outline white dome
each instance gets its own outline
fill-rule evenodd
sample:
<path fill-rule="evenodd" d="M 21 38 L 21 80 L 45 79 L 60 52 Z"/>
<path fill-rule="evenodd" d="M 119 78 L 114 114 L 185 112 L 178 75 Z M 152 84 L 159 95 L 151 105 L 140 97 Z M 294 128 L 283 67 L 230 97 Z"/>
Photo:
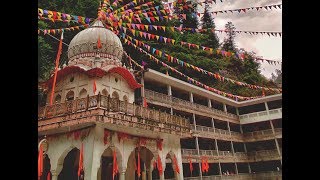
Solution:
<path fill-rule="evenodd" d="M 121 61 L 123 52 L 123 48 L 120 40 L 116 34 L 109 30 L 105 28 L 101 21 L 97 20 L 88 28 L 78 33 L 71 41 L 68 48 L 68 53 L 69 65 L 76 65 L 80 63 L 89 66 L 92 62 L 94 58 L 99 57 L 101 63 L 110 64 L 118 66 L 121 65 Z M 97 48 L 98 41 L 99 37 L 102 47 L 103 48 Z"/>

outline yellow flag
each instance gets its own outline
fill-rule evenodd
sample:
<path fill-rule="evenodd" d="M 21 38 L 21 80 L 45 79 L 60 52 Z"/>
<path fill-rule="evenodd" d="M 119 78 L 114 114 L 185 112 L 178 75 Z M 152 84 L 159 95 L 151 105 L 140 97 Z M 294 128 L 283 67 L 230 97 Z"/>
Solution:
<path fill-rule="evenodd" d="M 174 27 L 170 27 L 171 31 L 175 32 L 174 31 Z"/>

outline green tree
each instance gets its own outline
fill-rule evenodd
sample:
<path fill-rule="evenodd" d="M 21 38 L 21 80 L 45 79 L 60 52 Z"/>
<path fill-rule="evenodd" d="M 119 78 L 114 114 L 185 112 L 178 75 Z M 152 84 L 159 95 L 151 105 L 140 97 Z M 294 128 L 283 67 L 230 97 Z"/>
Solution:
<path fill-rule="evenodd" d="M 228 22 L 225 26 L 225 30 L 227 30 L 227 36 L 224 40 L 222 47 L 225 51 L 231 51 L 235 52 L 236 50 L 235 39 L 236 35 L 234 31 L 235 31 L 236 28 L 235 27 L 232 23 L 233 22 Z"/>
<path fill-rule="evenodd" d="M 204 43 L 202 44 L 205 46 L 209 46 L 215 49 L 216 48 L 219 46 L 219 39 L 216 34 L 215 31 L 210 30 L 215 28 L 215 24 L 211 15 L 209 11 L 209 8 L 210 6 L 207 0 L 205 2 L 204 14 L 201 19 L 202 25 L 202 29 L 207 29 L 207 32 L 204 34 L 208 34 L 208 40 Z"/>

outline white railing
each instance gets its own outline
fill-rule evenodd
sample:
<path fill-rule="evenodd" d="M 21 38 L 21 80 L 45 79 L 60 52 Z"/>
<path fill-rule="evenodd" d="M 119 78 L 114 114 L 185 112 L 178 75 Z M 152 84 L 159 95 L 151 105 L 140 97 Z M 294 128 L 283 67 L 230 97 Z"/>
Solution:
<path fill-rule="evenodd" d="M 260 150 L 258 151 L 248 152 L 248 156 L 263 157 L 278 157 L 279 155 L 277 150 L 276 149 L 274 150 Z"/>
<path fill-rule="evenodd" d="M 282 118 L 282 108 L 277 108 L 279 109 L 275 109 L 269 110 L 269 115 L 267 111 L 263 111 L 251 113 L 240 115 L 239 114 L 239 118 L 242 125 L 243 124 L 255 122 L 270 120 L 275 119 Z"/>
<path fill-rule="evenodd" d="M 248 132 L 243 134 L 246 138 L 251 137 L 262 136 L 264 135 L 272 137 L 270 135 L 274 134 L 273 133 L 272 129 L 268 129 L 266 130 L 262 130 L 258 131 Z"/>
<path fill-rule="evenodd" d="M 225 115 L 225 116 L 234 118 L 238 119 L 238 116 L 234 114 L 226 112 L 216 109 L 211 108 L 207 106 L 195 103 L 192 103 L 189 101 L 174 97 L 161 93 L 156 92 L 151 90 L 145 89 L 145 94 L 146 98 L 153 100 L 170 104 L 178 105 L 182 106 L 186 108 L 191 108 L 198 111 L 213 113 L 221 115 Z"/>

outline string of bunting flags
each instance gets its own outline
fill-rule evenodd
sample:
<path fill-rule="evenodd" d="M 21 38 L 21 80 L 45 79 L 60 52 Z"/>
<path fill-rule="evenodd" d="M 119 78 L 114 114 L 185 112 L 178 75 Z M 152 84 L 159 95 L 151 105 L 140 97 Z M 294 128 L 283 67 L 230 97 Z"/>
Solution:
<path fill-rule="evenodd" d="M 135 61 L 124 51 L 125 56 L 131 61 L 129 61 L 131 66 L 131 63 L 135 63 L 134 64 L 142 69 L 144 69 L 144 67 L 139 64 Z"/>
<path fill-rule="evenodd" d="M 38 18 L 41 19 L 46 19 L 50 20 L 54 22 L 56 21 L 69 22 L 77 22 L 81 24 L 89 24 L 93 19 L 94 18 L 90 18 L 81 16 L 72 15 L 64 13 L 38 8 Z"/>
<path fill-rule="evenodd" d="M 254 85 L 243 82 L 238 81 L 222 76 L 217 73 L 213 73 L 209 71 L 203 69 L 199 67 L 198 67 L 174 57 L 162 51 L 150 46 L 147 44 L 133 38 L 123 33 L 122 35 L 123 37 L 126 36 L 132 41 L 134 41 L 136 46 L 142 47 L 149 51 L 150 53 L 155 54 L 159 57 L 166 58 L 169 62 L 178 64 L 179 65 L 182 67 L 186 67 L 207 75 L 210 77 L 213 77 L 218 80 L 223 82 L 225 81 L 230 82 L 239 86 L 246 87 L 253 89 L 262 89 L 266 91 L 271 91 L 279 93 L 282 92 L 282 89 L 276 88 L 271 88 Z"/>
<path fill-rule="evenodd" d="M 213 15 L 215 14 L 216 15 L 219 13 L 225 13 L 232 12 L 230 13 L 236 12 L 240 13 L 242 12 L 246 13 L 249 9 L 250 10 L 256 9 L 257 11 L 260 10 L 264 9 L 268 10 L 268 7 L 271 11 L 274 7 L 274 9 L 277 9 L 277 6 L 280 10 L 282 5 L 283 4 L 277 4 L 275 5 L 269 5 L 253 7 L 242 8 L 238 9 L 224 10 L 209 12 L 210 13 Z M 197 12 L 198 17 L 200 17 L 201 14 L 204 14 L 204 12 Z"/>
<path fill-rule="evenodd" d="M 148 29 L 153 30 L 161 30 L 165 31 L 165 29 L 170 30 L 173 32 L 177 31 L 182 32 L 184 31 L 182 30 L 190 31 L 194 33 L 199 33 L 203 32 L 212 31 L 221 32 L 219 33 L 225 32 L 225 33 L 229 32 L 228 30 L 224 30 L 211 28 L 199 29 L 201 28 L 187 28 L 172 26 L 161 26 L 155 25 L 143 24 L 129 23 L 123 22 L 122 25 L 124 26 L 128 26 L 126 27 L 134 29 L 138 28 L 140 30 L 139 28 L 142 26 L 146 27 L 146 31 L 148 31 Z M 277 34 L 280 38 L 282 36 L 282 32 L 260 31 L 250 31 L 236 30 L 238 31 L 233 31 L 239 34 L 242 33 L 253 35 L 259 35 L 257 34 L 265 35 L 267 34 L 270 38 L 270 35 L 277 37 Z M 143 28 L 142 30 L 144 30 Z"/>
<path fill-rule="evenodd" d="M 187 78 L 188 83 L 193 84 L 194 84 L 205 89 L 226 97 L 232 98 L 236 100 L 236 101 L 241 100 L 246 100 L 258 98 L 263 96 L 246 97 L 244 96 L 232 95 L 234 94 L 224 92 L 216 89 L 212 87 L 206 85 L 186 75 L 182 73 L 176 69 L 161 61 L 144 50 L 133 43 L 133 42 L 126 38 L 123 38 L 125 43 L 132 46 L 136 49 L 140 51 L 142 53 L 146 54 L 149 58 L 150 59 L 154 61 L 158 64 L 160 63 L 163 67 L 165 67 L 183 77 Z"/>
<path fill-rule="evenodd" d="M 84 24 L 86 25 L 74 26 L 65 28 L 55 29 L 38 29 L 38 34 L 40 34 L 40 32 L 43 32 L 44 36 L 46 34 L 53 34 L 53 35 L 55 34 L 62 33 L 63 30 L 64 32 L 69 31 L 80 30 L 80 28 L 88 28 L 89 26 L 88 24 Z"/>
<path fill-rule="evenodd" d="M 213 53 L 222 55 L 224 57 L 234 57 L 237 59 L 243 60 L 248 57 L 243 53 L 237 53 L 226 51 L 219 49 L 214 50 L 213 48 L 208 47 L 196 44 L 186 42 L 182 41 L 177 41 L 177 40 L 154 34 L 141 31 L 134 29 L 124 27 L 120 27 L 120 30 L 123 30 L 124 34 L 125 32 L 126 34 L 127 30 L 134 36 L 141 37 L 147 40 L 155 40 L 161 43 L 166 43 L 175 45 L 186 46 L 190 49 L 191 47 L 197 49 L 204 50 L 202 51 L 207 51 L 211 54 L 214 54 Z M 270 60 L 259 58 L 254 57 L 253 61 L 254 60 L 259 61 L 265 61 L 272 65 L 276 65 L 282 62 L 278 61 Z M 149 25 L 144 25 L 140 26 L 140 24 L 127 24 L 128 27 L 133 27 L 139 29 L 148 29 Z M 154 27 L 165 30 L 167 28 L 164 26 L 154 26 Z"/>

